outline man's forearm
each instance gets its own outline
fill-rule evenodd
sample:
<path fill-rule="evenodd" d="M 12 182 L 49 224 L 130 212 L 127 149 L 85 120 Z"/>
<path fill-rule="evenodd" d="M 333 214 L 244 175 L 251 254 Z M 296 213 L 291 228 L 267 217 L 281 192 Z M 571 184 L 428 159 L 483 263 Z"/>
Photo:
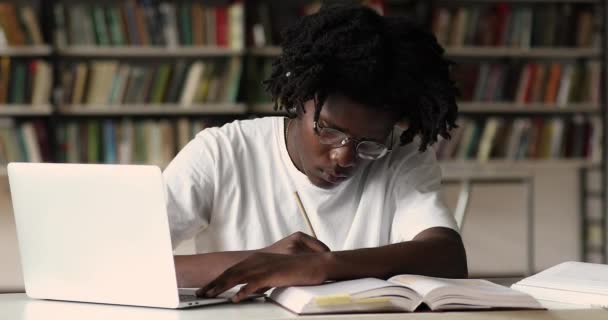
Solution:
<path fill-rule="evenodd" d="M 220 252 L 190 255 L 174 256 L 175 266 L 177 275 L 178 287 L 201 287 L 205 285 L 209 282 L 214 279 L 227 269 L 250 256 L 254 251 L 228 251 L 226 252 Z"/>
<path fill-rule="evenodd" d="M 381 247 L 323 253 L 323 258 L 326 276 L 328 280 L 338 280 L 368 277 L 386 278 L 399 274 L 416 274 L 440 277 L 459 278 L 467 278 L 467 271 L 466 254 L 459 235 L 454 231 L 440 228 L 440 234 L 447 234 L 447 236 L 433 236 L 432 231 L 421 237 L 417 237 L 413 240 Z"/>

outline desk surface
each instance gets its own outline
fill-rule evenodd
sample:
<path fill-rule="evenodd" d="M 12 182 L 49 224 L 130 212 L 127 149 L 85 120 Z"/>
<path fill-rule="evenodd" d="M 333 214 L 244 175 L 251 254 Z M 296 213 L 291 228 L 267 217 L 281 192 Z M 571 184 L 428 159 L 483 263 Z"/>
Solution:
<path fill-rule="evenodd" d="M 234 305 L 230 304 L 211 306 L 185 310 L 172 310 L 149 308 L 89 304 L 83 303 L 33 300 L 22 294 L 0 294 L 0 319 L 23 320 L 47 320 L 51 319 L 70 320 L 108 320 L 120 320 L 124 319 L 133 320 L 184 320 L 219 319 L 223 320 L 238 319 L 293 319 L 297 316 L 271 303 L 262 300 Z M 608 311 L 600 309 L 562 309 L 558 310 L 504 311 L 424 313 L 361 314 L 305 316 L 301 318 L 312 319 L 403 319 L 413 320 L 422 319 L 428 320 L 439 319 L 457 320 L 464 319 L 486 320 L 519 319 L 549 320 L 557 319 L 562 320 L 577 319 L 593 320 L 608 319 Z"/>

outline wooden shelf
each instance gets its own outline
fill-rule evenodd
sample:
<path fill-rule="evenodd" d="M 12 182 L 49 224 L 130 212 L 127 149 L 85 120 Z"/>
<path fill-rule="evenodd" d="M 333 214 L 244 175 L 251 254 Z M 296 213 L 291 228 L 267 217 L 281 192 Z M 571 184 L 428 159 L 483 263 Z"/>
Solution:
<path fill-rule="evenodd" d="M 0 116 L 4 117 L 11 116 L 26 116 L 24 117 L 33 116 L 49 116 L 53 110 L 51 105 L 35 105 L 37 106 L 29 105 L 24 105 L 8 104 L 6 105 L 0 105 Z"/>
<path fill-rule="evenodd" d="M 275 57 L 280 55 L 282 51 L 281 47 L 279 46 L 269 46 L 265 47 L 256 47 L 250 48 L 248 49 L 248 53 L 255 56 L 270 57 Z"/>
<path fill-rule="evenodd" d="M 445 47 L 447 57 L 471 58 L 486 57 L 502 58 L 504 57 L 537 58 L 594 58 L 600 58 L 601 49 L 597 48 L 559 47 L 517 48 L 486 46 L 465 46 L 461 47 Z M 277 46 L 268 46 L 264 47 L 252 48 L 248 49 L 248 53 L 255 56 L 271 57 L 275 57 L 280 55 L 282 51 L 281 47 Z"/>
<path fill-rule="evenodd" d="M 588 103 L 569 103 L 566 107 L 561 107 L 555 104 L 536 103 L 522 104 L 510 102 L 459 102 L 459 113 L 464 114 L 491 113 L 500 113 L 533 114 L 560 114 L 583 113 L 600 113 L 600 106 Z"/>
<path fill-rule="evenodd" d="M 558 106 L 554 104 L 532 103 L 523 105 L 509 102 L 459 102 L 459 114 L 466 114 L 502 113 L 509 114 L 561 114 L 584 113 L 600 113 L 599 106 L 587 103 L 573 103 L 564 108 Z M 253 113 L 268 114 L 285 114 L 285 111 L 275 111 L 273 103 L 262 103 L 258 104 L 254 104 L 250 106 L 249 112 Z"/>
<path fill-rule="evenodd" d="M 46 45 L 41 45 L 37 46 L 28 46 L 12 47 L 8 47 L 0 48 L 0 55 L 3 56 L 47 56 L 51 54 L 52 50 L 50 46 Z"/>
<path fill-rule="evenodd" d="M 211 57 L 234 56 L 240 56 L 244 55 L 245 51 L 240 49 L 235 49 L 222 47 L 202 46 L 159 47 L 126 46 L 118 47 L 82 46 L 71 46 L 58 49 L 58 53 L 63 56 L 72 57 L 162 57 Z"/>
<path fill-rule="evenodd" d="M 136 116 L 159 115 L 236 115 L 245 114 L 247 109 L 245 104 L 217 103 L 219 104 L 198 104 L 185 107 L 175 104 L 149 104 L 127 105 L 66 105 L 59 108 L 59 113 L 68 116 Z"/>
<path fill-rule="evenodd" d="M 461 47 L 445 47 L 447 57 L 470 58 L 490 57 L 499 58 L 507 57 L 518 58 L 599 58 L 601 51 L 599 48 L 580 48 L 574 47 L 522 48 L 494 47 L 474 46 L 465 46 Z"/>
<path fill-rule="evenodd" d="M 272 103 L 260 103 L 256 104 L 250 105 L 249 110 L 250 113 L 265 114 L 271 114 L 284 115 L 287 113 L 283 110 L 279 111 L 275 111 L 274 108 L 274 104 Z"/>
<path fill-rule="evenodd" d="M 474 160 L 439 160 L 440 165 L 444 171 L 456 172 L 460 171 L 480 173 L 484 172 L 497 173 L 508 171 L 520 172 L 523 171 L 537 169 L 562 168 L 587 168 L 597 166 L 599 163 L 586 159 L 577 158 L 579 159 L 556 159 L 536 160 L 532 159 L 518 160 L 490 160 L 486 162 L 481 162 Z"/>

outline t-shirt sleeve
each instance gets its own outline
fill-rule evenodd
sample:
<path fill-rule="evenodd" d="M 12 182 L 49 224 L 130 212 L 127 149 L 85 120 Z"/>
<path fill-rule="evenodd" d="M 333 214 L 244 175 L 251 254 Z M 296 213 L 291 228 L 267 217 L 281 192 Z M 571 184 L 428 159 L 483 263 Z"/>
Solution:
<path fill-rule="evenodd" d="M 395 170 L 393 189 L 396 210 L 393 219 L 390 242 L 394 243 L 411 240 L 422 231 L 434 227 L 444 227 L 458 230 L 454 216 L 445 206 L 440 199 L 441 170 L 436 160 L 434 151 L 430 148 L 422 154 L 416 151 L 399 163 Z"/>
<path fill-rule="evenodd" d="M 210 132 L 214 129 L 206 129 L 200 133 L 180 151 L 163 172 L 166 194 L 166 201 L 172 244 L 174 249 L 183 241 L 191 238 L 207 227 L 209 223 L 213 199 L 215 174 L 213 168 L 216 159 L 214 155 L 217 150 L 214 135 Z"/>

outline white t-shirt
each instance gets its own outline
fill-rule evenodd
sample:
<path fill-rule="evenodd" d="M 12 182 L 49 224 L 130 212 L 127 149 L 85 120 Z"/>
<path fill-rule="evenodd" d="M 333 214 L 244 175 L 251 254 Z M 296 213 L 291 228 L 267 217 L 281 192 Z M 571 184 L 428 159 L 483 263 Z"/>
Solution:
<path fill-rule="evenodd" d="M 218 128 L 209 128 L 202 131 L 180 151 L 163 173 L 167 189 L 167 202 L 172 241 L 174 248 L 183 240 L 196 237 L 196 251 L 200 253 L 208 252 L 258 249 L 269 245 L 297 231 L 309 233 L 307 225 L 301 214 L 293 193 L 297 190 L 318 238 L 333 251 L 379 246 L 410 240 L 425 229 L 440 226 L 457 230 L 454 218 L 439 200 L 440 170 L 431 149 L 423 153 L 418 152 L 416 143 L 400 146 L 396 145 L 395 150 L 379 160 L 363 163 L 355 175 L 332 189 L 326 190 L 315 186 L 294 166 L 287 152 L 284 134 L 284 117 L 268 117 L 251 120 L 235 121 Z"/>

